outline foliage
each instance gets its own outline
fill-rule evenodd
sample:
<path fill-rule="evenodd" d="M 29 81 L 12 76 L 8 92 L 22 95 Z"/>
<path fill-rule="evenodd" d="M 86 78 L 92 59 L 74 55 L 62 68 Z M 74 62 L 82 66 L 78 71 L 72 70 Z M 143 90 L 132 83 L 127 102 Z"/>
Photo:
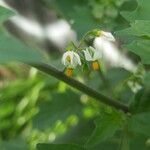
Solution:
<path fill-rule="evenodd" d="M 74 89 L 65 83 L 73 82 L 75 88 L 78 84 L 72 78 L 61 76 L 57 75 L 59 66 L 63 70 L 60 66 L 60 60 L 56 61 L 50 60 L 47 54 L 39 50 L 35 50 L 28 45 L 15 38 L 6 31 L 2 23 L 15 13 L 0 7 L 0 62 L 4 66 L 0 68 L 0 149 L 13 149 L 18 150 L 22 149 L 53 150 L 95 150 L 102 149 L 111 150 L 115 149 L 126 150 L 148 150 L 150 146 L 150 103 L 149 99 L 150 95 L 150 74 L 149 70 L 150 60 L 150 52 L 149 48 L 150 44 L 150 0 L 138 0 L 136 10 L 128 11 L 127 8 L 119 14 L 120 9 L 125 7 L 125 0 L 118 1 L 112 0 L 107 1 L 99 0 L 90 1 L 80 0 L 45 0 L 46 5 L 51 7 L 58 12 L 59 16 L 66 18 L 71 23 L 72 27 L 77 33 L 78 37 L 81 41 L 81 46 L 85 47 L 88 42 L 87 37 L 93 39 L 94 36 L 99 33 L 98 30 L 92 30 L 98 28 L 103 27 L 116 33 L 115 36 L 123 42 L 121 46 L 126 49 L 138 63 L 138 71 L 135 73 L 130 73 L 122 69 L 113 68 L 106 70 L 105 65 L 99 67 L 103 69 L 95 72 L 87 69 L 91 66 L 85 63 L 83 67 L 78 70 L 75 70 L 76 80 L 81 80 L 85 85 L 79 84 L 86 89 L 86 85 L 93 88 L 96 94 L 98 91 L 100 96 L 99 101 L 94 97 L 90 97 L 81 92 Z M 35 64 L 39 65 L 44 62 L 54 64 L 58 70 L 54 70 L 47 75 L 40 73 L 37 69 L 28 66 Z M 109 97 L 117 99 L 115 104 L 125 104 L 130 107 L 128 113 L 121 108 L 118 110 L 111 106 Z M 141 82 L 142 88 L 136 93 L 132 92 L 128 85 L 129 81 Z M 72 44 L 67 47 L 76 50 L 76 46 Z M 105 98 L 108 99 L 109 106 L 103 103 Z M 128 25 L 127 29 L 119 30 L 121 26 L 126 27 Z M 17 62 L 17 64 L 10 65 L 10 62 Z M 24 64 L 18 66 L 18 61 Z M 55 79 L 49 75 L 55 75 Z M 87 91 L 93 91 L 89 87 Z M 103 94 L 109 96 L 104 98 Z M 131 4 L 129 0 L 127 6 Z M 104 24 L 109 24 L 106 28 Z M 62 80 L 56 80 L 61 78 Z M 81 60 L 84 61 L 83 57 Z"/>

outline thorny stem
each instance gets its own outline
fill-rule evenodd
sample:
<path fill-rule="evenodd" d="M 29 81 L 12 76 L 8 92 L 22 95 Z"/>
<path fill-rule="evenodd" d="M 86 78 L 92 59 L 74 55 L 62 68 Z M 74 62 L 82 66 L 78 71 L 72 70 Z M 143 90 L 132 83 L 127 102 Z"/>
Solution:
<path fill-rule="evenodd" d="M 122 103 L 118 101 L 104 95 L 83 84 L 80 82 L 70 77 L 68 77 L 62 72 L 51 66 L 47 64 L 29 64 L 29 65 L 34 67 L 41 71 L 58 79 L 59 80 L 60 80 L 71 86 L 80 91 L 86 94 L 91 97 L 96 99 L 101 102 L 113 107 L 120 110 L 124 111 L 125 113 L 129 112 L 129 107 Z"/>

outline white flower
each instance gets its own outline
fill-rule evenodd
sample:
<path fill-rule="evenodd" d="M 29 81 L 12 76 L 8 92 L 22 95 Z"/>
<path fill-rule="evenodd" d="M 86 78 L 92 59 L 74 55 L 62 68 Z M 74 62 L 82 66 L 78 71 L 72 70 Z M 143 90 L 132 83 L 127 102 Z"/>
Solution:
<path fill-rule="evenodd" d="M 116 67 L 120 67 L 125 69 L 131 72 L 135 72 L 136 68 L 136 66 L 134 64 L 129 58 L 122 54 L 114 42 L 115 42 L 115 38 L 114 37 L 111 33 L 102 31 L 101 32 L 100 36 L 95 38 L 94 41 L 93 45 L 95 49 L 96 49 L 102 53 L 103 59 L 107 65 L 107 66 Z"/>
<path fill-rule="evenodd" d="M 99 51 L 90 46 L 89 48 L 86 48 L 86 50 L 83 50 L 85 57 L 86 60 L 89 61 L 95 61 L 101 58 L 102 58 L 102 54 L 101 51 Z"/>
<path fill-rule="evenodd" d="M 109 32 L 101 31 L 101 36 L 100 34 L 101 38 L 103 38 L 108 41 L 115 42 L 116 41 L 113 35 Z"/>
<path fill-rule="evenodd" d="M 80 56 L 75 52 L 72 51 L 68 51 L 64 53 L 62 59 L 62 63 L 68 68 L 72 68 L 73 69 L 77 67 L 77 65 L 81 65 L 81 63 Z"/>
<path fill-rule="evenodd" d="M 91 61 L 92 62 L 92 66 L 93 70 L 99 70 L 100 66 L 98 60 L 102 58 L 102 54 L 101 51 L 99 51 L 93 48 L 93 47 L 90 47 L 86 48 L 86 50 L 83 50 L 85 57 L 85 58 L 87 61 Z"/>

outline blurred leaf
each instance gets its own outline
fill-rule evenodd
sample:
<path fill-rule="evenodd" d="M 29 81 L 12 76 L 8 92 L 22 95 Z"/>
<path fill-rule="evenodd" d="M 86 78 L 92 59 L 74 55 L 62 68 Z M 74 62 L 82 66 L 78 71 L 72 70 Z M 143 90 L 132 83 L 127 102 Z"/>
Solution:
<path fill-rule="evenodd" d="M 124 17 L 128 20 L 130 21 L 141 20 L 150 20 L 150 14 L 149 16 L 150 12 L 150 1 L 148 0 L 137 0 L 138 2 L 138 7 L 136 8 L 137 9 L 131 12 L 123 12 L 121 13 L 123 16 Z"/>
<path fill-rule="evenodd" d="M 44 56 L 44 51 L 43 53 L 37 50 L 37 51 L 32 49 L 32 48 L 27 47 L 26 45 L 22 43 L 18 40 L 14 38 L 10 35 L 6 34 L 8 33 L 0 32 L 0 63 L 7 63 L 11 61 L 17 61 L 26 62 L 30 62 L 35 63 L 35 62 L 39 63 L 43 61 L 44 61 L 45 57 Z"/>
<path fill-rule="evenodd" d="M 93 147 L 89 147 L 89 149 L 87 146 L 87 150 L 117 150 L 119 146 L 119 142 L 121 142 L 119 140 L 121 139 L 113 139 L 115 138 L 108 140 L 100 143 Z"/>
<path fill-rule="evenodd" d="M 124 46 L 125 47 L 129 49 L 131 51 L 139 56 L 140 56 L 141 59 L 143 64 L 150 64 L 150 48 L 149 50 L 150 44 L 150 40 L 137 40 L 133 41 L 133 42 L 129 44 Z"/>
<path fill-rule="evenodd" d="M 65 121 L 69 115 L 75 115 L 79 116 L 81 115 L 81 111 L 82 105 L 79 100 L 81 100 L 80 99 L 79 95 L 76 94 L 69 90 L 62 94 L 58 93 L 57 92 L 51 95 L 51 101 L 45 103 L 40 106 L 40 111 L 34 119 L 33 123 L 34 127 L 40 129 L 44 129 L 53 126 L 56 122 L 58 120 Z"/>
<path fill-rule="evenodd" d="M 66 134 L 61 136 L 55 140 L 56 145 L 58 143 L 72 143 L 81 145 L 85 144 L 85 143 L 93 131 L 94 129 L 94 125 L 93 120 L 86 120 L 83 118 L 81 118 L 79 123 L 75 126 L 74 126 L 67 131 Z"/>
<path fill-rule="evenodd" d="M 131 27 L 121 31 L 120 34 L 125 34 L 139 36 L 145 36 L 150 37 L 150 21 L 148 20 L 135 20 L 135 21 L 131 23 Z"/>
<path fill-rule="evenodd" d="M 120 113 L 114 111 L 114 112 L 109 113 L 111 114 L 106 114 L 100 118 L 99 118 L 95 121 L 96 127 L 92 135 L 89 139 L 87 143 L 88 146 L 93 146 L 97 144 L 106 140 L 114 135 L 116 131 L 120 129 L 123 122 L 123 121 L 122 117 Z"/>
<path fill-rule="evenodd" d="M 27 150 L 28 148 L 27 144 L 23 141 L 21 140 L 16 139 L 18 140 L 8 141 L 10 142 L 6 141 L 8 142 L 4 141 L 0 142 L 0 149 L 3 150 Z"/>
<path fill-rule="evenodd" d="M 148 139 L 149 138 L 141 135 L 135 137 L 131 137 L 130 142 L 130 149 L 133 150 L 149 150 L 150 148 L 150 144 L 147 143 Z"/>
<path fill-rule="evenodd" d="M 0 22 L 2 22 L 6 20 L 14 14 L 13 12 L 5 8 L 0 6 Z"/>
<path fill-rule="evenodd" d="M 150 112 L 146 112 L 148 113 L 142 113 L 134 115 L 130 118 L 129 123 L 129 131 L 130 131 L 141 134 L 145 135 L 149 137 L 150 137 Z"/>
<path fill-rule="evenodd" d="M 37 150 L 84 150 L 86 149 L 82 147 L 77 145 L 71 144 L 38 144 L 37 146 Z"/>
<path fill-rule="evenodd" d="M 150 44 L 150 27 L 149 29 L 150 23 L 150 1 L 148 0 L 138 0 L 138 6 L 136 9 L 136 10 L 129 12 L 123 12 L 122 14 L 127 20 L 127 21 L 131 22 L 131 27 L 128 28 L 124 30 L 120 31 L 119 30 L 119 35 L 122 36 L 126 35 L 126 39 L 131 39 L 129 38 L 133 37 L 132 42 L 133 43 L 126 43 L 125 46 L 127 48 L 131 51 L 139 56 L 140 56 L 141 59 L 143 64 L 150 64 L 150 52 L 149 48 Z M 129 42 L 131 42 L 130 40 Z"/>
<path fill-rule="evenodd" d="M 134 97 L 133 102 L 132 100 L 131 107 L 132 113 L 146 112 L 150 111 L 150 99 L 149 101 L 150 94 L 149 89 L 145 88 L 143 89 L 137 93 Z"/>
<path fill-rule="evenodd" d="M 150 71 L 146 73 L 144 77 L 144 83 L 146 87 L 146 88 L 150 89 Z"/>

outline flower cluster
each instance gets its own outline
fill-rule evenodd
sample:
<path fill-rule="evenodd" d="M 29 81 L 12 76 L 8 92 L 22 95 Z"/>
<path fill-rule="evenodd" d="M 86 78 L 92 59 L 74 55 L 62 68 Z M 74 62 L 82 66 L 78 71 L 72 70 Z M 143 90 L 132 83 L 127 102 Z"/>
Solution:
<path fill-rule="evenodd" d="M 94 45 L 93 47 L 91 46 L 88 47 L 83 49 L 79 52 L 83 54 L 84 58 L 83 60 L 91 63 L 91 66 L 93 70 L 99 70 L 100 68 L 100 64 L 99 62 L 103 56 L 102 55 L 102 49 L 105 48 L 105 44 L 104 46 L 105 41 L 112 42 L 116 41 L 115 40 L 115 39 L 111 33 L 102 31 L 99 31 L 99 33 L 96 37 L 94 41 Z M 73 71 L 78 65 L 80 66 L 82 65 L 81 58 L 80 54 L 76 53 L 79 51 L 76 52 L 72 50 L 69 50 L 63 54 L 62 61 L 63 64 L 66 68 L 66 75 L 68 76 L 72 76 L 73 72 Z M 98 39 L 98 43 L 101 44 L 98 46 L 102 48 L 101 49 L 97 48 L 96 44 L 95 44 Z"/>

